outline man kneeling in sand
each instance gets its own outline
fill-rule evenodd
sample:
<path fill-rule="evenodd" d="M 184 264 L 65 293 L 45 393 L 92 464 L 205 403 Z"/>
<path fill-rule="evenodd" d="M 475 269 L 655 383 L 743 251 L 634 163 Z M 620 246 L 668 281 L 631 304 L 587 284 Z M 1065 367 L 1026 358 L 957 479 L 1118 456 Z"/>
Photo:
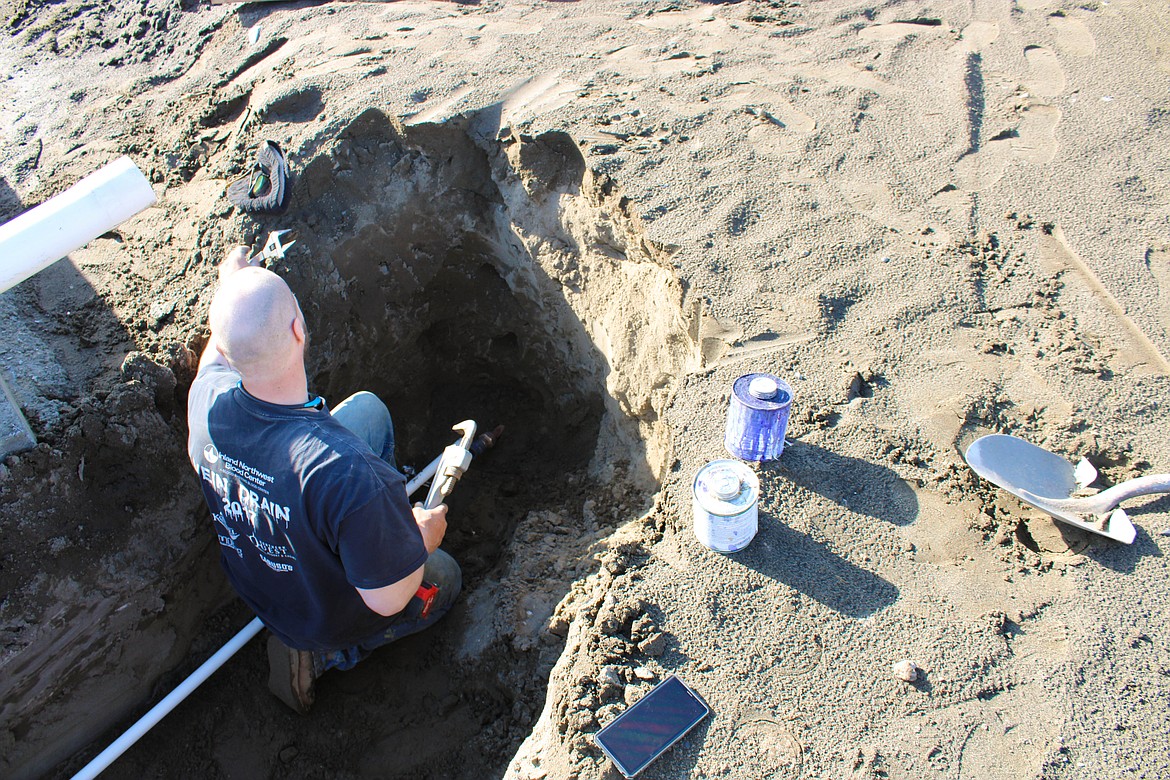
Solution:
<path fill-rule="evenodd" d="M 211 334 L 188 397 L 189 452 L 218 533 L 222 563 L 235 590 L 269 628 L 270 689 L 287 704 L 303 714 L 312 705 L 314 681 L 328 668 L 349 669 L 375 648 L 430 626 L 448 611 L 462 586 L 459 564 L 438 548 L 446 531 L 446 505 L 430 510 L 410 506 L 401 474 L 394 467 L 394 438 L 390 416 L 384 404 L 372 393 L 360 392 L 330 411 L 321 397 L 309 397 L 304 357 L 307 335 L 304 317 L 291 290 L 277 274 L 249 264 L 246 246 L 230 251 L 219 268 L 219 287 L 210 307 Z M 428 612 L 421 596 L 434 594 L 430 586 L 439 587 Z"/>

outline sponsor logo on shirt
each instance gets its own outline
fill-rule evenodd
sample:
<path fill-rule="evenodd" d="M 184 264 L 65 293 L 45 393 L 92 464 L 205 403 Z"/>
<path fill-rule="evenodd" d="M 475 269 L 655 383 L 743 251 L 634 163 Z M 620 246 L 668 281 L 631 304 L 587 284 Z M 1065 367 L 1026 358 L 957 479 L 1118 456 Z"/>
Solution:
<path fill-rule="evenodd" d="M 282 572 L 290 572 L 295 568 L 290 564 L 283 563 L 270 559 L 263 555 L 260 555 L 261 560 L 268 566 L 275 571 Z"/>
<path fill-rule="evenodd" d="M 274 478 L 241 461 L 222 453 L 212 444 L 207 444 L 203 449 L 204 464 L 197 466 L 196 471 L 205 485 L 219 500 L 220 512 L 213 512 L 219 543 L 225 548 L 234 550 L 240 558 L 245 558 L 241 538 L 246 538 L 262 562 L 276 572 L 290 572 L 295 570 L 296 554 L 286 533 L 291 519 L 291 507 L 269 500 L 267 488 Z"/>
<path fill-rule="evenodd" d="M 225 513 L 237 520 L 246 518 L 253 526 L 257 526 L 262 518 L 271 526 L 277 524 L 287 529 L 290 521 L 291 507 L 270 501 L 268 497 L 250 489 L 236 471 L 229 466 L 225 470 L 230 473 L 225 475 L 206 466 L 201 466 L 197 470 L 200 477 L 207 485 L 222 501 Z M 227 463 L 227 457 L 221 457 L 222 462 Z"/>
<path fill-rule="evenodd" d="M 221 514 L 216 513 L 212 515 L 214 520 L 221 530 L 217 535 L 220 544 L 226 548 L 234 550 L 240 558 L 243 558 L 243 551 L 236 545 L 236 539 L 241 535 L 229 526 L 226 521 L 225 517 Z"/>

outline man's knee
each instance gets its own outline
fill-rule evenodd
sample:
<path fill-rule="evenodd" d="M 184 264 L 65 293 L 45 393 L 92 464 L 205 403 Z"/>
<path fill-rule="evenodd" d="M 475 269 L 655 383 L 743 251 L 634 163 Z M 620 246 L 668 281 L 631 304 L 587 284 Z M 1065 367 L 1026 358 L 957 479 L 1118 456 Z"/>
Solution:
<path fill-rule="evenodd" d="M 353 414 L 371 421 L 384 419 L 388 420 L 390 416 L 388 409 L 378 396 L 368 391 L 360 391 L 350 396 L 339 404 L 334 414 Z"/>
<path fill-rule="evenodd" d="M 453 557 L 441 550 L 437 550 L 429 556 L 424 568 L 424 579 L 438 586 L 440 591 L 440 599 L 443 604 L 448 606 L 453 603 L 462 588 L 462 576 L 460 567 Z"/>
<path fill-rule="evenodd" d="M 332 416 L 345 427 L 367 443 L 376 454 L 394 466 L 394 438 L 392 421 L 386 405 L 375 395 L 367 391 L 360 391 L 344 400 L 332 411 Z"/>

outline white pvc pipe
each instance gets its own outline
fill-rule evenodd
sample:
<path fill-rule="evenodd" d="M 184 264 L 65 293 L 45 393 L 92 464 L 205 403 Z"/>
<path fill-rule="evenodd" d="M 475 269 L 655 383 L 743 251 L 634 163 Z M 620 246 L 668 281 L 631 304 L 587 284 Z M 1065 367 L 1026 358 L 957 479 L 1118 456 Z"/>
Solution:
<path fill-rule="evenodd" d="M 408 482 L 405 489 L 408 497 L 412 495 L 434 476 L 442 459 L 442 454 L 417 473 L 415 477 Z"/>
<path fill-rule="evenodd" d="M 72 780 L 91 780 L 95 778 L 181 702 L 263 628 L 260 618 L 255 618 L 170 693 L 144 715 L 129 729 L 73 776 Z M 441 455 L 425 467 L 405 486 L 408 497 L 412 495 L 436 473 Z"/>
<path fill-rule="evenodd" d="M 259 618 L 255 618 L 242 630 L 154 707 L 74 776 L 72 780 L 91 780 L 105 769 L 194 690 L 264 627 Z"/>
<path fill-rule="evenodd" d="M 0 226 L 0 292 L 7 290 L 128 219 L 156 202 L 157 198 L 148 180 L 128 157 L 122 157 L 83 179 L 67 190 Z"/>

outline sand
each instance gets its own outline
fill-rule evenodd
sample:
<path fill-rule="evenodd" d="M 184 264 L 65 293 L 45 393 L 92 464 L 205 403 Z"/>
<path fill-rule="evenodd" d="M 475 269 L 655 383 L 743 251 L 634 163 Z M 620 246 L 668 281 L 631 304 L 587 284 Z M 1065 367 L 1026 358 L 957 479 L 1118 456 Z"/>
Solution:
<path fill-rule="evenodd" d="M 1164 721 L 1170 699 L 1169 500 L 1151 495 L 1126 504 L 1139 535 L 1127 546 L 1059 524 L 974 475 L 961 455 L 980 434 L 1010 433 L 1101 470 L 1100 486 L 1170 470 L 1165 408 L 1170 362 L 1170 11 L 1154 0 L 999 0 L 754 2 L 268 3 L 227 6 L 156 0 L 106 10 L 84 3 L 5 0 L 8 43 L 0 51 L 0 217 L 7 220 L 126 153 L 152 180 L 159 203 L 0 297 L 0 366 L 40 444 L 0 464 L 0 768 L 6 777 L 68 777 L 252 618 L 224 586 L 210 525 L 185 458 L 185 399 L 219 260 L 228 247 L 292 227 L 299 242 L 279 264 L 310 320 L 312 387 L 335 404 L 358 388 L 379 392 L 395 414 L 404 463 L 426 463 L 465 416 L 508 431 L 452 496 L 450 548 L 466 565 L 467 595 L 437 630 L 384 650 L 352 672 L 324 676 L 312 714 L 299 718 L 267 693 L 263 640 L 255 640 L 106 772 L 111 777 L 617 778 L 591 735 L 665 676 L 677 673 L 709 701 L 714 714 L 646 772 L 648 778 L 1170 778 Z M 725 556 L 701 546 L 692 532 L 691 481 L 702 464 L 720 457 L 731 382 L 755 370 L 776 373 L 795 389 L 788 444 L 780 461 L 760 465 L 759 533 L 745 551 Z M 294 176 L 292 204 L 282 217 L 244 216 L 224 196 L 265 138 L 284 147 Z M 892 672 L 906 658 L 922 670 L 912 684 Z"/>

